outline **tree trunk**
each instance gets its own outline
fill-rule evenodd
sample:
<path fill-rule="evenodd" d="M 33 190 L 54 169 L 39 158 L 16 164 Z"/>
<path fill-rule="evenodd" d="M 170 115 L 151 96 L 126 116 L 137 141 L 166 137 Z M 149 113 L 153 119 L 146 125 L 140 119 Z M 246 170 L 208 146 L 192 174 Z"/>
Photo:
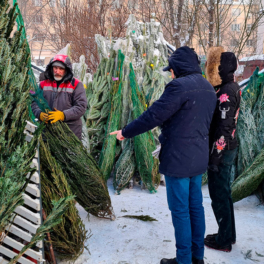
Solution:
<path fill-rule="evenodd" d="M 172 30 L 174 36 L 175 23 L 174 14 L 173 10 L 174 12 L 174 0 L 169 0 L 169 11 L 170 21 L 172 29 Z M 174 42 L 173 44 L 175 45 L 176 43 Z"/>
<path fill-rule="evenodd" d="M 209 40 L 208 38 L 209 47 L 213 46 L 214 44 L 214 0 L 210 0 L 209 5 Z"/>
<path fill-rule="evenodd" d="M 182 26 L 181 24 L 182 22 L 182 15 L 183 5 L 184 1 L 183 0 L 179 0 L 178 5 L 178 7 L 176 17 L 177 23 L 178 24 L 174 25 L 175 29 L 175 33 L 174 35 L 176 47 L 177 48 L 181 47 L 180 35 Z"/>
<path fill-rule="evenodd" d="M 193 0 L 194 7 L 194 11 L 190 25 L 189 29 L 188 30 L 189 38 L 187 42 L 186 43 L 187 47 L 188 46 L 192 45 L 192 43 L 194 32 L 194 28 L 196 27 L 197 15 L 199 13 L 200 5 L 200 1 L 198 0 Z"/>

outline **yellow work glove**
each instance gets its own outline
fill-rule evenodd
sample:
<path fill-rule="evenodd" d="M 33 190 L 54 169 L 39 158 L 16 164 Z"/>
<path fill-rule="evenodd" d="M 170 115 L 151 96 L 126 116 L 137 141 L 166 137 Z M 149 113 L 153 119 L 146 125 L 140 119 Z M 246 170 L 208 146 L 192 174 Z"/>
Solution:
<path fill-rule="evenodd" d="M 58 110 L 55 108 L 54 107 L 55 111 L 50 111 L 48 116 L 48 120 L 51 121 L 51 125 L 52 124 L 60 120 L 63 121 L 64 121 L 65 117 L 63 112 Z"/>
<path fill-rule="evenodd" d="M 40 120 L 43 122 L 48 123 L 49 115 L 47 113 L 41 112 L 40 115 Z"/>

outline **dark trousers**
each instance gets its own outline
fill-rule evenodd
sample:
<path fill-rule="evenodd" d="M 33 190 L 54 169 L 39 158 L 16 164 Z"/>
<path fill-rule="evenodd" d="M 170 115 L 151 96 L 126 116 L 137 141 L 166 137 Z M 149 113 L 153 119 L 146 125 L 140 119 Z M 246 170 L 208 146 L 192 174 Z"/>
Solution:
<path fill-rule="evenodd" d="M 231 243 L 236 240 L 235 221 L 234 214 L 233 203 L 231 195 L 230 179 L 231 173 L 231 168 L 234 160 L 236 156 L 237 149 L 232 150 L 225 150 L 220 164 L 218 167 L 218 171 L 213 171 L 208 168 L 208 181 L 209 193 L 212 201 L 211 205 L 219 228 L 217 238 L 216 236 L 216 241 L 219 245 L 224 246 L 231 244 Z"/>

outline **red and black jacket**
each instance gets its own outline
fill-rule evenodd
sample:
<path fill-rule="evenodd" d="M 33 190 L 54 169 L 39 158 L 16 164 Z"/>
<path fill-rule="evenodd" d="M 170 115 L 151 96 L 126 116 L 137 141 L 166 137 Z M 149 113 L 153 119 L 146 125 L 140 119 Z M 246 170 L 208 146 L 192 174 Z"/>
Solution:
<path fill-rule="evenodd" d="M 81 140 L 82 128 L 82 123 L 81 118 L 85 112 L 87 108 L 87 104 L 86 93 L 84 88 L 82 82 L 73 77 L 72 66 L 69 58 L 65 55 L 56 55 L 50 62 L 47 66 L 45 73 L 45 80 L 40 82 L 39 89 L 43 89 L 43 94 L 49 105 L 52 110 L 56 109 L 63 112 L 65 117 L 65 121 L 76 136 Z M 61 82 L 58 82 L 54 80 L 52 68 L 52 63 L 55 61 L 59 61 L 64 63 L 66 67 L 66 74 Z M 39 118 L 41 111 L 37 104 L 34 101 L 32 104 L 32 110 L 35 116 Z"/>

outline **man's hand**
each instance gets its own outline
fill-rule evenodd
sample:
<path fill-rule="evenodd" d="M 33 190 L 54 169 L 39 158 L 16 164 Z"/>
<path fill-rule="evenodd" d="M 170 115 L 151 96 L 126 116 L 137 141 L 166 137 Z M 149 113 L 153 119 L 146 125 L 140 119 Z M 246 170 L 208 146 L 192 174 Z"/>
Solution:
<path fill-rule="evenodd" d="M 40 120 L 43 122 L 48 123 L 49 115 L 47 113 L 41 112 L 40 115 Z"/>
<path fill-rule="evenodd" d="M 111 132 L 110 135 L 116 135 L 116 138 L 121 141 L 123 141 L 125 139 L 122 135 L 122 130 L 118 130 L 118 131 Z"/>
<path fill-rule="evenodd" d="M 52 120 L 51 123 L 52 124 L 56 122 L 62 120 L 60 121 L 64 121 L 65 117 L 63 112 L 58 110 L 55 108 L 54 107 L 55 111 L 50 111 L 48 117 L 49 122 L 51 120 Z"/>

